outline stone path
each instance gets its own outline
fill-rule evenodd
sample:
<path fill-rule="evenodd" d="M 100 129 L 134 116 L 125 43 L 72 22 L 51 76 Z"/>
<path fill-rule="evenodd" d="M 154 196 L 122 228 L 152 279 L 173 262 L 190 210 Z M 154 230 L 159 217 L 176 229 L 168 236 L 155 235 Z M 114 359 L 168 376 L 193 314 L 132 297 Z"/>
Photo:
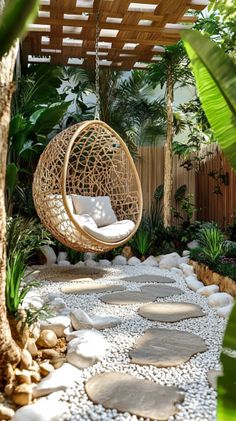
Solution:
<path fill-rule="evenodd" d="M 164 322 L 171 322 L 171 323 L 179 321 L 185 319 L 197 317 L 201 317 L 205 315 L 202 311 L 200 306 L 195 304 L 182 302 L 178 303 L 172 302 L 166 303 L 153 303 L 147 304 L 139 308 L 138 313 L 140 315 L 143 317 L 153 321 Z"/>
<path fill-rule="evenodd" d="M 184 293 L 178 288 L 162 285 L 145 285 L 140 288 L 140 291 L 131 291 L 127 290 L 127 291 L 109 294 L 100 297 L 101 301 L 107 304 L 121 305 L 125 305 L 143 303 L 154 301 L 158 298 L 169 297 L 169 296 L 178 295 Z"/>
<path fill-rule="evenodd" d="M 169 297 L 171 296 L 183 294 L 183 291 L 180 289 L 175 287 L 162 285 L 146 285 L 141 287 L 141 291 L 146 294 L 156 299 L 156 298 L 160 298 Z"/>
<path fill-rule="evenodd" d="M 142 417 L 159 420 L 166 420 L 171 416 L 178 412 L 176 405 L 184 400 L 183 394 L 175 387 L 162 386 L 148 380 L 137 379 L 137 378 L 128 374 L 120 373 L 104 373 L 96 376 L 87 381 L 85 388 L 90 399 L 96 403 L 101 404 L 106 408 L 115 408 L 122 412 L 128 412 Z"/>
<path fill-rule="evenodd" d="M 219 354 L 225 323 L 207 303 L 207 299 L 189 290 L 183 278 L 176 273 L 140 265 L 136 267 L 118 267 L 107 269 L 105 273 L 93 275 L 87 286 L 81 285 L 82 279 L 72 275 L 73 285 L 65 273 L 63 284 L 54 283 L 55 278 L 59 279 L 61 275 L 53 277 L 52 282 L 43 281 L 42 294 L 58 291 L 70 309 L 84 309 L 92 318 L 96 316 L 112 316 L 122 318 L 122 323 L 116 326 L 102 331 L 102 335 L 111 344 L 103 361 L 80 371 L 80 379 L 75 386 L 61 395 L 60 399 L 68 406 L 70 416 L 60 421 L 138 421 L 137 416 L 147 420 L 190 421 L 216 421 L 215 408 L 215 392 L 208 382 L 207 377 L 209 370 L 218 368 Z M 106 281 L 113 286 L 129 288 L 129 290 L 102 295 L 101 291 Z M 81 287 L 88 291 L 88 295 L 77 293 Z M 165 285 L 176 282 L 174 286 Z M 144 283 L 151 285 L 138 285 Z"/>
<path fill-rule="evenodd" d="M 146 331 L 143 336 L 140 337 L 136 343 L 134 349 L 129 354 L 132 362 L 141 365 L 153 365 L 157 367 L 167 367 L 176 366 L 189 360 L 191 356 L 200 352 L 203 352 L 207 350 L 205 343 L 200 337 L 184 331 L 163 329 L 154 328 Z"/>
<path fill-rule="evenodd" d="M 89 283 L 80 283 L 77 285 L 73 285 L 65 286 L 61 288 L 61 291 L 65 293 L 88 294 L 93 293 L 101 293 L 109 291 L 109 292 L 118 291 L 123 291 L 127 288 L 123 285 L 102 284 L 99 285 L 93 282 Z"/>
<path fill-rule="evenodd" d="M 143 275 L 127 277 L 122 279 L 124 281 L 135 283 L 142 283 L 146 282 L 151 283 L 151 282 L 156 283 L 173 283 L 176 281 L 173 279 L 168 277 L 157 275 L 153 275 L 143 274 Z"/>

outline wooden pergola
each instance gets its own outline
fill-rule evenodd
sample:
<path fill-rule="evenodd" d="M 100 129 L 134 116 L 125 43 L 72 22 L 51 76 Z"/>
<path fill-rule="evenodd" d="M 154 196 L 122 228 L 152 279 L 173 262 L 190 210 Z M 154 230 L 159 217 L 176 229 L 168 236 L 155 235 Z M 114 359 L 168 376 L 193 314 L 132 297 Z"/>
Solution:
<path fill-rule="evenodd" d="M 196 19 L 193 12 L 203 10 L 208 4 L 208 0 L 83 0 L 41 0 L 41 6 L 36 22 L 30 26 L 30 30 L 22 45 L 22 64 L 44 62 L 59 65 L 77 65 L 85 67 L 93 67 L 95 60 L 96 17 L 99 12 L 99 57 L 101 66 L 110 66 L 117 69 L 128 70 L 134 68 L 145 68 L 148 63 L 157 61 L 164 50 L 164 46 L 172 45 L 180 39 L 180 31 L 191 26 Z"/>

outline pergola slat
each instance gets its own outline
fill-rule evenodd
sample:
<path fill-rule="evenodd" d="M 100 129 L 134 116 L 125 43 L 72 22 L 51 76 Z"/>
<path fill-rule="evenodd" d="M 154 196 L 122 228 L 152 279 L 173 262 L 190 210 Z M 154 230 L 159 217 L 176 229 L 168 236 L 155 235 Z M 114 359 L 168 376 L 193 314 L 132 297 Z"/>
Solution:
<path fill-rule="evenodd" d="M 31 25 L 28 35 L 23 42 L 22 49 L 23 63 L 47 61 L 53 64 L 73 64 L 94 66 L 95 58 L 96 17 L 99 12 L 99 25 L 100 31 L 99 48 L 101 65 L 113 66 L 122 69 L 141 68 L 156 59 L 157 54 L 163 54 L 163 49 L 158 46 L 169 46 L 180 40 L 180 31 L 196 21 L 196 16 L 187 12 L 191 10 L 202 10 L 207 6 L 208 0 L 92 0 L 50 0 L 50 4 L 42 4 L 35 24 Z"/>

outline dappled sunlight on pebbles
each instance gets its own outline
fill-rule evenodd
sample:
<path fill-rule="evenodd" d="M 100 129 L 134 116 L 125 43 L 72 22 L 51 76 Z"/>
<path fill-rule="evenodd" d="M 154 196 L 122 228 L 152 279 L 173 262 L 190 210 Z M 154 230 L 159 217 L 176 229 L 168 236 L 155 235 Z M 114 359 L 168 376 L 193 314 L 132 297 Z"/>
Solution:
<path fill-rule="evenodd" d="M 185 400 L 179 407 L 179 414 L 170 417 L 168 421 L 216 421 L 216 392 L 208 385 L 207 374 L 210 369 L 219 368 L 219 359 L 221 343 L 225 327 L 226 321 L 218 316 L 216 310 L 209 307 L 206 298 L 190 290 L 187 286 L 183 277 L 173 271 L 163 270 L 153 267 L 139 265 L 132 267 L 126 266 L 109 268 L 103 277 L 94 281 L 98 284 L 106 282 L 125 285 L 127 289 L 139 291 L 141 283 L 130 283 L 121 279 L 125 277 L 143 274 L 155 274 L 173 278 L 177 282 L 172 285 L 183 290 L 184 294 L 170 297 L 157 299 L 156 302 L 188 302 L 200 305 L 205 315 L 198 318 L 188 319 L 173 323 L 152 322 L 138 315 L 137 311 L 142 304 L 124 306 L 104 304 L 99 299 L 103 294 L 93 294 L 81 295 L 60 293 L 61 287 L 70 285 L 70 282 L 58 282 L 43 281 L 40 288 L 43 295 L 49 292 L 58 292 L 70 309 L 80 308 L 92 315 L 115 316 L 122 318 L 122 324 L 110 329 L 102 331 L 104 338 L 112 345 L 107 352 L 104 360 L 82 371 L 80 383 L 63 393 L 60 399 L 68 405 L 70 416 L 66 416 L 61 420 L 78 421 L 106 421 L 110 420 L 119 421 L 129 421 L 144 420 L 128 413 L 119 413 L 115 410 L 106 410 L 100 405 L 93 404 L 88 398 L 84 388 L 84 381 L 97 374 L 111 371 L 122 372 L 133 375 L 138 378 L 150 380 L 162 385 L 177 386 L 185 394 Z M 153 327 L 172 329 L 177 329 L 199 335 L 205 342 L 207 346 L 207 351 L 193 356 L 189 361 L 176 367 L 164 368 L 159 368 L 152 366 L 131 364 L 128 354 L 135 342 L 147 329 Z"/>

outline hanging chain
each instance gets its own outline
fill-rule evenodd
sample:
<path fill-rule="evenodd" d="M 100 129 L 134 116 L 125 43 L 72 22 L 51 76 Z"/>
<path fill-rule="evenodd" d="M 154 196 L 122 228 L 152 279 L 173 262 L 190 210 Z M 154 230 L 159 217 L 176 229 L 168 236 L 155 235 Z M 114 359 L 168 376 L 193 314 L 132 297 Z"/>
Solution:
<path fill-rule="evenodd" d="M 100 118 L 101 105 L 100 96 L 100 84 L 99 65 L 99 31 L 100 33 L 99 24 L 99 13 L 97 13 L 96 16 L 96 32 L 95 51 L 95 89 L 96 99 L 95 116 L 95 120 L 99 120 Z"/>

